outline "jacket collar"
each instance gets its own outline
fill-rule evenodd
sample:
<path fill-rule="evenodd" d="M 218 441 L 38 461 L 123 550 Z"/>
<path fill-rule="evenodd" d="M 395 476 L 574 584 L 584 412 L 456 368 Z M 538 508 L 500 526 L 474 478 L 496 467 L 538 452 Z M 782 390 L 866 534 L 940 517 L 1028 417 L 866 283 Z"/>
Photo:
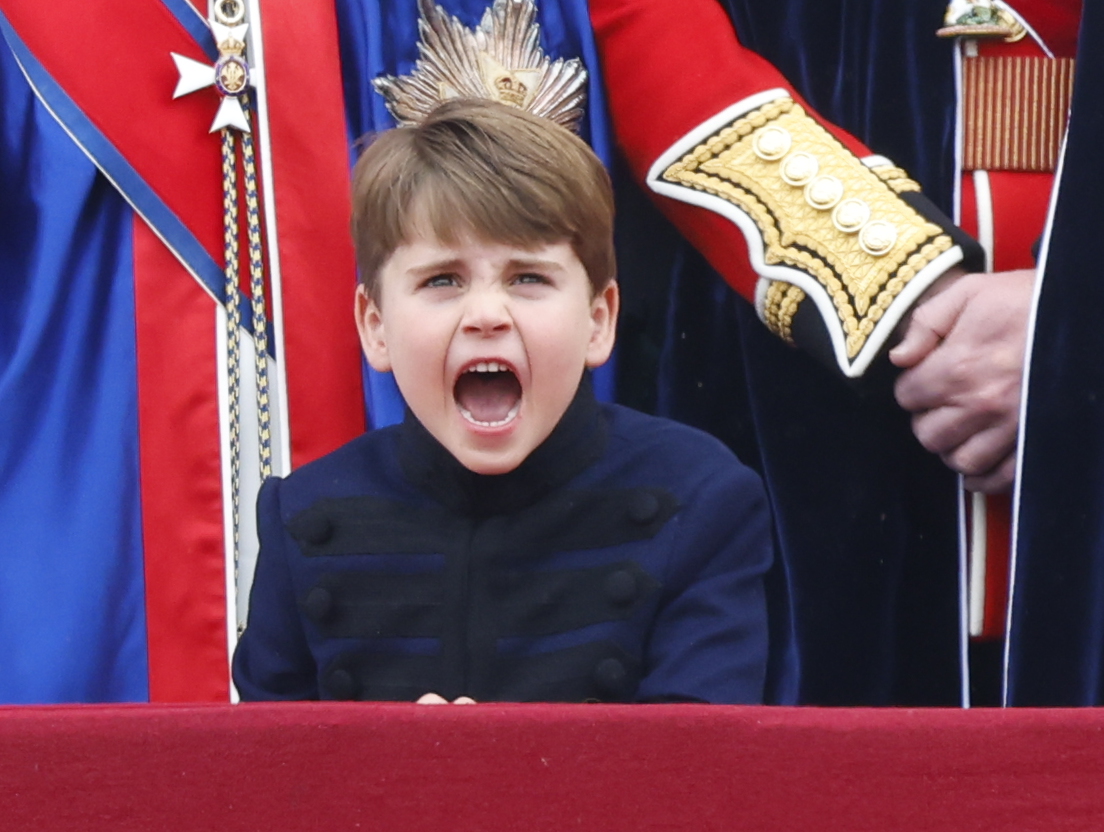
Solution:
<path fill-rule="evenodd" d="M 401 429 L 399 451 L 403 472 L 412 483 L 438 502 L 455 511 L 476 516 L 487 516 L 515 511 L 532 504 L 566 483 L 600 458 L 605 448 L 607 429 L 587 374 L 583 378 L 573 400 L 552 433 L 515 470 L 499 475 L 481 475 L 467 469 L 433 437 L 408 409 Z"/>

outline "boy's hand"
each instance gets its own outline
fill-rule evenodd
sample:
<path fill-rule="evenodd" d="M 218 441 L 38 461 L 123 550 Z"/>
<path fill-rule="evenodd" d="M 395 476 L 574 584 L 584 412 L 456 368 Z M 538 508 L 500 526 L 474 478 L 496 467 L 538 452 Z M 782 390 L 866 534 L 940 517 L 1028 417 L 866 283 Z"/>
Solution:
<path fill-rule="evenodd" d="M 416 704 L 432 705 L 449 704 L 448 700 L 438 694 L 430 692 L 423 695 L 416 702 Z M 475 700 L 466 696 L 461 696 L 452 701 L 452 704 L 464 705 L 467 704 L 476 704 Z"/>

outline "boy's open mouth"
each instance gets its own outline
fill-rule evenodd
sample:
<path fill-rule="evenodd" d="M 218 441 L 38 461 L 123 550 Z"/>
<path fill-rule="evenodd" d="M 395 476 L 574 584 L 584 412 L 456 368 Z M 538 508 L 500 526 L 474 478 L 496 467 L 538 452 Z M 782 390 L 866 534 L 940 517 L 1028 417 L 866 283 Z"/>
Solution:
<path fill-rule="evenodd" d="M 512 421 L 519 412 L 521 400 L 521 386 L 515 373 L 503 363 L 496 361 L 488 361 L 475 363 L 461 373 L 455 384 L 454 397 L 464 418 L 480 427 L 500 427 Z"/>

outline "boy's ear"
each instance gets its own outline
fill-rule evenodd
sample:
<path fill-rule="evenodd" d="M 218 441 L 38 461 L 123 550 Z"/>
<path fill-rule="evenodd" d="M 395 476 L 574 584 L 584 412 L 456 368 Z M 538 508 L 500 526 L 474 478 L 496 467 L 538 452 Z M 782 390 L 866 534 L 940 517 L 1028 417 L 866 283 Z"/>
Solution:
<path fill-rule="evenodd" d="M 383 319 L 378 305 L 371 297 L 363 284 L 358 284 L 356 292 L 355 305 L 356 323 L 363 351 L 368 362 L 372 368 L 380 372 L 387 372 L 391 370 L 391 364 L 387 347 Z"/>
<path fill-rule="evenodd" d="M 617 320 L 619 309 L 619 288 L 616 280 L 611 280 L 607 286 L 592 299 L 591 307 L 592 335 L 587 349 L 586 366 L 592 369 L 604 364 L 610 357 L 615 341 Z"/>

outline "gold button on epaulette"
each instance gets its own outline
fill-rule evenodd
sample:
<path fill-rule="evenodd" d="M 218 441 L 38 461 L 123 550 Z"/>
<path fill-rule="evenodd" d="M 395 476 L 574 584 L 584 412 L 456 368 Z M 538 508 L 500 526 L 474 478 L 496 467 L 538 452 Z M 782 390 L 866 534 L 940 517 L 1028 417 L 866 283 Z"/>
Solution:
<path fill-rule="evenodd" d="M 780 168 L 780 175 L 787 184 L 797 187 L 801 187 L 812 181 L 819 171 L 819 164 L 816 158 L 808 153 L 798 151 L 790 154 L 782 161 Z"/>
<path fill-rule="evenodd" d="M 807 203 L 812 207 L 818 210 L 829 210 L 839 203 L 843 196 L 844 190 L 843 182 L 836 177 L 827 175 L 815 177 L 805 188 L 804 196 Z"/>
<path fill-rule="evenodd" d="M 858 199 L 852 198 L 844 200 L 837 205 L 832 215 L 833 224 L 838 230 L 846 234 L 853 234 L 859 231 L 869 220 L 871 216 L 871 210 L 867 203 Z"/>
<path fill-rule="evenodd" d="M 788 130 L 774 126 L 768 126 L 758 130 L 753 137 L 753 150 L 757 156 L 765 161 L 777 161 L 787 154 L 792 146 L 792 137 Z"/>
<path fill-rule="evenodd" d="M 874 257 L 881 257 L 888 253 L 896 243 L 898 235 L 896 227 L 892 224 L 884 221 L 873 221 L 866 224 L 859 233 L 859 244 L 864 251 Z"/>

